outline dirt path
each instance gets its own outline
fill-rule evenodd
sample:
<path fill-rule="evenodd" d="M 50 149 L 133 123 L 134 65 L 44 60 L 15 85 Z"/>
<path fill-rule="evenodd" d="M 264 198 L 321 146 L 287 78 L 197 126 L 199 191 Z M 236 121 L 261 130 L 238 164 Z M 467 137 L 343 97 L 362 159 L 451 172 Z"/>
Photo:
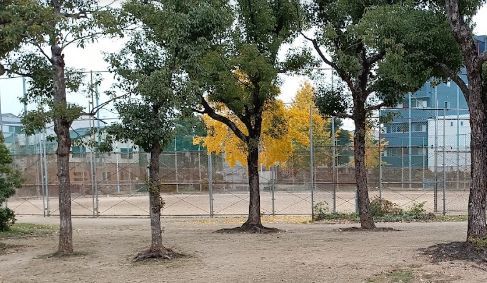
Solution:
<path fill-rule="evenodd" d="M 84 254 L 74 257 L 60 259 L 43 256 L 54 251 L 57 243 L 55 235 L 43 238 L 11 239 L 5 243 L 24 245 L 19 250 L 0 256 L 0 282 L 189 282 L 363 282 L 371 278 L 379 282 L 388 282 L 377 274 L 403 270 L 414 274 L 413 282 L 487 282 L 487 273 L 483 268 L 470 263 L 456 262 L 433 264 L 417 250 L 438 243 L 464 240 L 466 223 L 395 223 L 386 225 L 403 231 L 392 232 L 339 232 L 335 230 L 348 225 L 303 224 L 271 224 L 288 232 L 280 234 L 260 235 L 220 234 L 212 233 L 216 229 L 235 226 L 223 224 L 224 220 L 206 221 L 195 219 L 165 219 L 165 241 L 167 246 L 190 256 L 167 263 L 133 264 L 130 259 L 138 251 L 145 247 L 149 240 L 148 219 L 101 219 L 78 218 L 74 220 L 75 249 Z M 20 222 L 56 223 L 57 218 L 23 217 Z"/>

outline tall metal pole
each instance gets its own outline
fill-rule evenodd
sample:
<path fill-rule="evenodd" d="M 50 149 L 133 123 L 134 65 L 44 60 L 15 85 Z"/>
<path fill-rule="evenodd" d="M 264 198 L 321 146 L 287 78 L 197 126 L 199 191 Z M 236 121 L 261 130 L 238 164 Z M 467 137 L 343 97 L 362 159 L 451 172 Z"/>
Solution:
<path fill-rule="evenodd" d="M 47 141 L 47 133 L 45 129 L 44 130 L 43 148 L 43 152 L 44 172 L 44 178 L 46 197 L 46 204 L 47 216 L 50 216 L 50 212 L 49 193 L 49 180 L 48 175 L 47 150 L 46 139 Z"/>
<path fill-rule="evenodd" d="M 445 102 L 445 104 L 443 112 L 443 189 L 442 187 L 443 215 L 447 214 L 446 213 L 446 180 L 447 176 L 446 171 L 446 120 L 447 102 Z"/>
<path fill-rule="evenodd" d="M 423 149 L 422 156 L 422 187 L 424 191 L 425 180 L 426 162 L 426 157 L 427 151 L 424 151 L 424 147 L 428 145 L 425 144 L 425 139 L 423 136 L 422 147 L 422 151 Z"/>
<path fill-rule="evenodd" d="M 42 194 L 43 208 L 43 215 L 44 217 L 48 216 L 46 214 L 47 211 L 46 206 L 46 192 L 44 184 L 44 176 L 43 161 L 42 146 L 41 139 L 40 135 L 37 136 L 38 140 L 38 144 L 39 160 L 39 179 L 41 187 Z"/>
<path fill-rule="evenodd" d="M 309 111 L 309 130 L 310 150 L 310 182 L 311 202 L 311 210 L 312 222 L 314 219 L 314 151 L 313 134 L 313 130 L 312 111 L 312 107 L 310 104 Z"/>
<path fill-rule="evenodd" d="M 213 200 L 214 202 L 213 195 L 213 178 L 212 157 L 212 153 L 209 153 L 207 157 L 208 159 L 208 183 L 209 199 L 210 217 L 213 217 L 214 215 Z"/>
<path fill-rule="evenodd" d="M 408 120 L 408 125 L 409 129 L 408 134 L 408 168 L 409 190 L 411 190 L 412 186 L 412 159 L 412 96 L 410 92 L 409 95 L 409 104 L 408 111 L 409 115 Z"/>
<path fill-rule="evenodd" d="M 276 166 L 272 166 L 270 167 L 271 173 L 271 192 L 272 210 L 272 214 L 274 217 L 275 213 L 275 188 L 277 173 Z"/>
<path fill-rule="evenodd" d="M 379 124 L 379 138 L 378 142 L 379 146 L 379 198 L 382 199 L 383 180 L 382 163 L 382 157 L 381 142 L 382 124 Z M 380 116 L 380 109 L 379 111 L 379 118 Z"/>
<path fill-rule="evenodd" d="M 337 144 L 336 139 L 335 118 L 336 117 L 331 117 L 332 131 L 332 172 L 333 190 L 332 201 L 333 201 L 332 205 L 333 213 L 336 213 L 336 202 L 337 182 L 337 174 L 336 170 L 337 166 L 336 153 L 336 148 Z"/>
<path fill-rule="evenodd" d="M 459 190 L 460 174 L 460 104 L 459 106 L 460 100 L 460 95 L 459 86 L 457 85 L 456 97 L 457 111 L 457 126 L 456 133 L 457 137 L 456 142 L 457 154 L 456 179 L 456 188 L 457 192 Z"/>
<path fill-rule="evenodd" d="M 174 156 L 175 172 L 176 188 L 176 192 L 179 193 L 178 176 L 178 166 L 177 149 L 177 138 L 175 135 L 174 140 Z"/>
<path fill-rule="evenodd" d="M 202 190 L 202 180 L 201 163 L 201 151 L 200 144 L 198 144 L 198 169 L 199 183 L 199 187 L 200 193 Z"/>
<path fill-rule="evenodd" d="M 435 181 L 434 188 L 434 212 L 438 212 L 437 202 L 438 194 L 438 171 L 437 173 L 438 161 L 437 151 L 438 147 L 438 98 L 437 87 L 435 87 L 435 101 L 436 106 L 435 115 L 435 127 L 434 148 L 434 177 Z"/>
<path fill-rule="evenodd" d="M 119 161 L 119 156 L 120 152 L 115 152 L 116 158 L 116 172 L 117 188 L 117 193 L 120 193 L 121 189 L 120 188 L 120 178 Z"/>
<path fill-rule="evenodd" d="M 24 116 L 27 112 L 27 96 L 26 81 L 25 77 L 22 77 L 22 85 L 24 101 Z M 28 149 L 30 145 L 30 140 L 28 135 L 27 134 L 25 135 L 26 141 L 25 139 L 26 148 Z M 35 154 L 35 150 L 31 153 Z M 25 152 L 28 154 L 30 154 L 30 152 Z"/>
<path fill-rule="evenodd" d="M 402 140 L 401 145 L 401 189 L 404 189 L 404 144 Z"/>

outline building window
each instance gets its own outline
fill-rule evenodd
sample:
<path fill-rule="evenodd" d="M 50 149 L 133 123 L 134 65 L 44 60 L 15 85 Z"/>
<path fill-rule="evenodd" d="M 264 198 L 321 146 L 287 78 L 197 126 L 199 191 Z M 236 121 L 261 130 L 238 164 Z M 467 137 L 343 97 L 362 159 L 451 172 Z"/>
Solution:
<path fill-rule="evenodd" d="M 133 148 L 120 148 L 120 155 L 121 153 L 120 157 L 123 159 L 132 159 L 133 157 Z"/>
<path fill-rule="evenodd" d="M 81 158 L 86 157 L 86 147 L 84 146 L 73 146 L 72 149 L 72 157 L 75 158 Z"/>
<path fill-rule="evenodd" d="M 427 108 L 428 106 L 428 101 L 425 99 L 412 99 L 411 102 L 412 105 L 410 106 L 413 108 Z"/>
<path fill-rule="evenodd" d="M 395 123 L 390 125 L 390 133 L 404 133 L 409 132 L 409 125 L 404 123 Z"/>
<path fill-rule="evenodd" d="M 411 150 L 411 155 L 426 155 L 426 149 L 423 147 L 412 147 Z"/>
<path fill-rule="evenodd" d="M 22 133 L 22 127 L 20 126 L 8 126 L 8 132 L 11 133 L 19 134 Z"/>
<path fill-rule="evenodd" d="M 412 132 L 426 132 L 426 124 L 418 123 L 413 123 L 412 126 Z"/>
<path fill-rule="evenodd" d="M 402 156 L 403 152 L 403 149 L 401 148 L 387 148 L 384 152 L 384 156 L 395 157 Z"/>

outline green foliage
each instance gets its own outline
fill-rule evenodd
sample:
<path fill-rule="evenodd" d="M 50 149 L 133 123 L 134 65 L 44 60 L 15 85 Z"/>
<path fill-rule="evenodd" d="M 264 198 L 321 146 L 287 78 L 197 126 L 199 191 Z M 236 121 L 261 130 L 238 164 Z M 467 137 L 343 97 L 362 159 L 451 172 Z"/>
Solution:
<path fill-rule="evenodd" d="M 15 219 L 15 214 L 11 209 L 2 207 L 1 209 L 0 207 L 0 232 L 9 230 L 11 225 L 15 224 L 16 218 Z"/>
<path fill-rule="evenodd" d="M 397 204 L 385 199 L 375 197 L 370 204 L 370 209 L 375 221 L 384 222 L 425 221 L 437 220 L 438 221 L 461 221 L 465 218 L 445 217 L 438 217 L 431 213 L 427 213 L 424 207 L 425 203 L 413 203 L 412 206 L 405 210 L 401 209 Z M 313 208 L 315 221 L 325 220 L 330 221 L 340 221 L 359 222 L 359 216 L 355 213 L 330 213 L 327 202 L 317 202 Z"/>
<path fill-rule="evenodd" d="M 21 182 L 20 173 L 13 166 L 13 160 L 9 152 L 4 143 L 3 135 L 0 134 L 0 208 L 0 227 L 0 231 L 8 230 L 9 226 L 15 222 L 15 215 L 13 211 L 7 208 L 3 208 L 2 206 L 8 198 L 15 194 L 15 188 L 20 187 Z"/>
<path fill-rule="evenodd" d="M 119 54 L 111 54 L 107 58 L 111 65 L 112 70 L 117 74 L 118 88 L 127 94 L 124 98 L 115 103 L 115 107 L 120 115 L 121 122 L 109 126 L 105 129 L 108 135 L 101 148 L 103 150 L 108 149 L 110 140 L 121 140 L 126 141 L 130 140 L 149 153 L 155 144 L 159 144 L 163 147 L 172 137 L 175 127 L 175 120 L 178 115 L 176 109 L 181 103 L 181 93 L 186 87 L 181 77 L 181 70 L 176 62 L 180 60 L 178 52 L 158 47 L 148 40 L 151 36 L 145 32 L 133 33 L 131 40 Z M 132 10 L 133 6 L 125 6 L 126 12 L 138 15 Z"/>
<path fill-rule="evenodd" d="M 314 204 L 313 208 L 313 212 L 314 218 L 312 219 L 316 221 L 326 219 L 326 215 L 329 214 L 329 210 L 328 203 L 324 201 Z"/>
<path fill-rule="evenodd" d="M 435 63 L 442 62 L 458 69 L 461 65 L 461 56 L 444 16 L 433 10 L 421 10 L 419 1 L 402 1 L 396 5 L 394 1 L 375 0 L 370 2 L 342 0 L 334 1 L 315 0 L 305 7 L 308 15 L 308 25 L 315 28 L 314 36 L 316 43 L 326 49 L 329 63 L 337 73 L 346 88 L 333 91 L 327 86 L 319 92 L 318 101 L 322 112 L 328 114 L 344 112 L 374 105 L 393 106 L 402 100 L 403 94 L 416 91 L 432 76 L 445 77 L 438 69 Z"/>
<path fill-rule="evenodd" d="M 0 232 L 0 239 L 8 238 L 31 237 L 36 237 L 48 235 L 55 233 L 58 228 L 56 225 L 30 224 L 32 223 L 16 223 L 11 226 L 9 230 Z"/>
<path fill-rule="evenodd" d="M 83 1 L 72 0 L 58 1 L 24 0 L 2 1 L 3 6 L 0 10 L 0 42 L 2 42 L 0 49 L 0 65 L 9 66 L 6 70 L 9 75 L 18 74 L 30 78 L 26 97 L 21 98 L 23 103 L 36 103 L 38 107 L 33 113 L 24 113 L 25 126 L 30 134 L 44 127 L 46 123 L 50 122 L 58 118 L 66 120 L 69 124 L 74 120 L 80 117 L 82 110 L 79 106 L 62 103 L 54 103 L 54 80 L 52 54 L 45 52 L 53 47 L 61 53 L 67 46 L 74 45 L 82 48 L 88 43 L 93 42 L 100 36 L 110 36 L 119 34 L 124 20 L 122 15 L 115 9 L 100 4 L 95 0 Z M 64 78 L 57 78 L 65 83 L 68 94 L 79 93 L 84 75 L 80 71 L 65 67 Z"/>

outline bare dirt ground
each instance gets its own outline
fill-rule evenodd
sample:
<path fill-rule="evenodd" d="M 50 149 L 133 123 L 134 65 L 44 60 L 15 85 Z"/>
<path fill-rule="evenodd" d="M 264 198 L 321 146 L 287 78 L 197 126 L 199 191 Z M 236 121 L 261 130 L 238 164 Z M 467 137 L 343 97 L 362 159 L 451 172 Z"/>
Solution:
<path fill-rule="evenodd" d="M 66 258 L 50 258 L 45 256 L 56 250 L 56 235 L 36 238 L 26 238 L 2 240 L 7 244 L 14 244 L 18 247 L 0 256 L 0 282 L 224 282 L 487 282 L 487 267 L 473 263 L 460 261 L 432 263 L 431 259 L 421 253 L 420 249 L 436 244 L 454 241 L 463 241 L 465 237 L 466 223 L 391 223 L 378 225 L 395 228 L 402 231 L 374 232 L 341 232 L 337 229 L 353 225 L 271 223 L 267 225 L 288 231 L 280 234 L 222 234 L 212 233 L 217 229 L 234 227 L 242 219 L 215 218 L 164 218 L 164 240 L 167 246 L 189 256 L 169 262 L 132 263 L 131 258 L 149 243 L 149 220 L 145 218 L 74 218 L 74 233 L 75 249 L 82 254 Z M 32 217 L 20 217 L 19 222 L 57 224 L 57 218 Z"/>

